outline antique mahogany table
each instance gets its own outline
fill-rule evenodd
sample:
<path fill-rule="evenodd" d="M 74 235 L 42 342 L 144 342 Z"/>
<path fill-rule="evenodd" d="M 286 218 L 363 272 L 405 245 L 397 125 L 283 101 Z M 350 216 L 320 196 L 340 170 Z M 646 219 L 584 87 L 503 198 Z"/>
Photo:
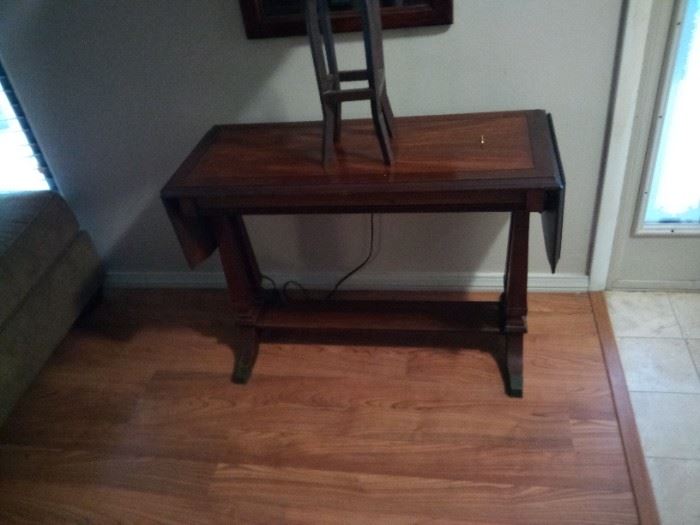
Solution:
<path fill-rule="evenodd" d="M 385 166 L 370 121 L 344 121 L 342 141 L 337 145 L 336 160 L 324 168 L 321 161 L 321 125 L 317 123 L 282 123 L 214 126 L 202 139 L 160 193 L 189 265 L 194 268 L 218 247 L 234 309 L 237 329 L 233 382 L 244 383 L 249 379 L 261 341 L 269 338 L 342 336 L 354 341 L 380 334 L 391 343 L 413 338 L 486 331 L 506 340 L 504 369 L 508 394 L 522 396 L 523 379 L 522 358 L 527 309 L 528 230 L 530 212 L 541 212 L 548 258 L 553 272 L 559 257 L 565 184 L 550 116 L 540 110 L 532 111 L 397 118 L 393 147 L 396 158 L 394 166 Z M 249 214 L 471 212 L 510 212 L 510 226 L 503 294 L 499 302 L 381 301 L 330 299 L 287 301 L 262 287 L 260 273 L 242 216 Z M 480 235 L 477 230 L 464 235 Z"/>

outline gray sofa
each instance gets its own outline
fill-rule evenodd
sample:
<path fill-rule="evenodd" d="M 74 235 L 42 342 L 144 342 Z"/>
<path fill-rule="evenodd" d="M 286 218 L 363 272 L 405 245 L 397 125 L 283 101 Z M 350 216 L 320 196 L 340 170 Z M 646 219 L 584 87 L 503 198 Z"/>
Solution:
<path fill-rule="evenodd" d="M 31 382 L 87 303 L 100 287 L 103 274 L 98 256 L 88 235 L 80 230 L 74 215 L 60 195 L 54 192 L 44 191 L 0 195 L 0 425 L 4 421 L 21 395 Z"/>

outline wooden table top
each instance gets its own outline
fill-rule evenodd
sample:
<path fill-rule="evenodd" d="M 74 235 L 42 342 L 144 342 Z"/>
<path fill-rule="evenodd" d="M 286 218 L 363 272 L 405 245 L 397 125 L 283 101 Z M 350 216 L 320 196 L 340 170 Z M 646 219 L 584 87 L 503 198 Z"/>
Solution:
<path fill-rule="evenodd" d="M 516 211 L 541 212 L 549 260 L 554 270 L 560 252 L 565 184 L 549 114 L 541 110 L 397 118 L 396 135 L 392 142 L 397 162 L 390 166 L 384 164 L 370 120 L 344 121 L 341 141 L 336 148 L 336 160 L 324 168 L 321 159 L 321 122 L 248 124 L 214 126 L 193 150 L 161 191 L 161 197 L 189 262 L 193 266 L 208 257 L 216 247 L 216 241 L 204 217 L 228 214 L 281 214 L 314 213 Z"/>
<path fill-rule="evenodd" d="M 397 160 L 393 166 L 384 166 L 371 120 L 344 120 L 341 142 L 337 147 L 336 159 L 325 169 L 321 162 L 321 126 L 320 122 L 222 125 L 211 129 L 162 190 L 163 198 L 220 196 L 322 195 L 344 195 L 350 193 L 439 192 L 482 190 L 556 190 L 564 185 L 557 162 L 547 113 L 540 110 L 527 111 L 397 118 L 396 123 L 397 132 L 392 144 Z"/>

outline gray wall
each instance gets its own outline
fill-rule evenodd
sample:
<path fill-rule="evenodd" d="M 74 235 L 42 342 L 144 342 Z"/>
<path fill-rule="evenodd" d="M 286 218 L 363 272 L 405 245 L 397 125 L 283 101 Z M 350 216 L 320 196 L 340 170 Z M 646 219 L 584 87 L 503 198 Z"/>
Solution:
<path fill-rule="evenodd" d="M 83 225 L 92 235 L 111 272 L 186 272 L 185 263 L 158 199 L 159 190 L 203 133 L 214 123 L 308 119 L 321 118 L 310 56 L 304 37 L 253 41 L 246 40 L 237 1 L 231 0 L 190 1 L 107 1 L 5 0 L 0 3 L 0 54 L 61 188 Z M 586 273 L 620 9 L 619 0 L 455 0 L 455 24 L 449 27 L 386 31 L 385 46 L 389 92 L 397 116 L 533 108 L 543 108 L 553 113 L 568 181 L 564 247 L 559 270 L 580 277 Z M 469 215 L 385 216 L 379 218 L 379 250 L 366 275 L 400 276 L 418 272 L 502 272 L 507 228 L 506 216 Z M 253 218 L 249 222 L 264 272 L 303 275 L 311 271 L 340 272 L 362 257 L 366 248 L 368 218 L 363 216 Z M 363 49 L 356 35 L 340 38 L 340 64 L 360 64 Z M 531 272 L 548 272 L 538 220 L 533 221 Z M 368 108 L 359 102 L 346 110 L 346 116 L 367 116 Z M 202 269 L 218 272 L 218 262 L 210 260 Z"/>

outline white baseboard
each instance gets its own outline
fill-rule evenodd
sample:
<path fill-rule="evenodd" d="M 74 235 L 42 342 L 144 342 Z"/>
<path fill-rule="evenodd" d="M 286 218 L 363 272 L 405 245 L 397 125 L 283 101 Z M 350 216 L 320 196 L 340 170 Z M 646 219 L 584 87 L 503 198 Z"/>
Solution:
<path fill-rule="evenodd" d="M 622 280 L 617 280 L 612 283 L 611 289 L 635 290 L 644 291 L 642 290 L 689 291 L 700 291 L 700 280 Z"/>
<path fill-rule="evenodd" d="M 501 290 L 503 285 L 503 273 L 478 273 L 406 272 L 396 273 L 367 273 L 354 276 L 343 284 L 343 289 L 410 290 L 470 291 L 486 291 Z M 223 273 L 219 272 L 108 272 L 106 286 L 118 288 L 224 288 L 226 284 Z M 584 292 L 589 290 L 589 276 L 578 274 L 561 274 L 531 273 L 528 277 L 528 286 L 530 291 L 564 292 Z M 288 280 L 293 279 L 311 288 L 329 288 L 342 277 L 343 273 L 327 272 L 318 272 L 298 275 L 271 273 L 270 277 L 280 286 Z"/>

